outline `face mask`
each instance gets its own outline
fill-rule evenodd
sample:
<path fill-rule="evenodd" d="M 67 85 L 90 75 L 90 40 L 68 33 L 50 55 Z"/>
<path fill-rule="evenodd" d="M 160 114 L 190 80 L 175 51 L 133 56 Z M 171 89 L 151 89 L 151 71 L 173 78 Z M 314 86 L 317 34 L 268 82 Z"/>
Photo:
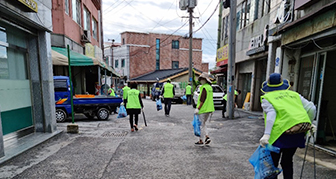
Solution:
<path fill-rule="evenodd" d="M 205 79 L 201 79 L 200 82 L 203 86 L 206 82 L 206 80 Z"/>

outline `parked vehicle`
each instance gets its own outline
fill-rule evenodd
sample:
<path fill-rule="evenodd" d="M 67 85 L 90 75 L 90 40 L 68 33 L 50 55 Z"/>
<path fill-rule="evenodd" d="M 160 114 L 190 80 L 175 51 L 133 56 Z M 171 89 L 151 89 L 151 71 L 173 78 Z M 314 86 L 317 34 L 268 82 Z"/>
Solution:
<path fill-rule="evenodd" d="M 224 91 L 221 86 L 217 85 L 211 85 L 213 89 L 213 96 L 214 106 L 217 107 L 223 107 L 223 96 L 225 95 Z M 200 94 L 200 86 L 197 86 L 196 90 L 194 91 L 192 103 L 193 107 L 196 108 L 199 94 Z"/>
<path fill-rule="evenodd" d="M 99 120 L 107 120 L 111 112 L 116 111 L 116 108 L 119 107 L 121 102 L 122 102 L 122 98 L 118 97 L 106 96 L 84 95 L 74 95 L 73 100 L 74 113 L 83 113 L 87 118 L 93 119 L 96 115 Z M 65 76 L 54 76 L 54 83 L 56 114 L 56 122 L 63 122 L 67 117 L 71 115 L 71 111 L 70 88 L 70 84 L 69 77 Z"/>

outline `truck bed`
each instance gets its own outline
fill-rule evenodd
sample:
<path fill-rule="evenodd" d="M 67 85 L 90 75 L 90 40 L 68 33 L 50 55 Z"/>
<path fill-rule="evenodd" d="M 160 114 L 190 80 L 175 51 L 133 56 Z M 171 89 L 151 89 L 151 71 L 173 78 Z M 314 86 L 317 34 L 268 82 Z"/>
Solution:
<path fill-rule="evenodd" d="M 89 104 L 87 105 L 100 104 L 116 104 L 118 107 L 121 102 L 122 102 L 122 98 L 117 97 L 101 96 L 96 96 L 93 98 L 84 98 L 82 97 L 78 98 L 74 97 L 73 99 L 74 105 L 84 105 Z"/>

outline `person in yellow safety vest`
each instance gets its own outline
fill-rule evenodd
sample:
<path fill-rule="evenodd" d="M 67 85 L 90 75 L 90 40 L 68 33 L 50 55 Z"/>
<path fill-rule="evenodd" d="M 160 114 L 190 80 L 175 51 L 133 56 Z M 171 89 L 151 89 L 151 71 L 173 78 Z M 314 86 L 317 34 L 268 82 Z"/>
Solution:
<path fill-rule="evenodd" d="M 137 90 L 137 83 L 131 83 L 130 85 L 131 89 L 127 92 L 127 95 L 125 101 L 127 113 L 129 115 L 129 119 L 131 130 L 131 132 L 134 132 L 134 128 L 137 132 L 138 130 L 138 115 L 140 114 L 144 107 L 140 94 L 140 92 L 141 91 Z M 135 124 L 133 124 L 133 116 L 135 120 Z"/>
<path fill-rule="evenodd" d="M 167 82 L 163 87 L 162 93 L 163 95 L 164 101 L 165 107 L 164 105 L 165 116 L 168 117 L 169 117 L 170 112 L 171 108 L 171 102 L 174 97 L 175 93 L 174 85 L 171 84 L 171 79 L 169 78 L 168 77 Z M 159 97 L 162 98 L 162 96 Z"/>
<path fill-rule="evenodd" d="M 261 104 L 265 117 L 265 127 L 264 134 L 260 140 L 260 145 L 263 146 L 269 144 L 280 148 L 280 153 L 271 152 L 271 154 L 275 167 L 278 167 L 279 161 L 281 156 L 281 164 L 283 171 L 283 175 L 284 179 L 293 178 L 293 156 L 298 148 L 305 148 L 305 138 L 306 132 L 299 131 L 295 134 L 289 134 L 287 130 L 292 129 L 292 127 L 302 124 L 310 126 L 311 122 L 315 117 L 316 109 L 314 103 L 309 101 L 296 92 L 289 90 L 290 86 L 288 80 L 283 80 L 280 73 L 274 73 L 269 76 L 268 81 L 263 82 L 261 90 L 264 94 L 261 98 Z M 312 127 L 316 129 L 316 126 L 312 125 Z"/>
<path fill-rule="evenodd" d="M 199 118 L 202 122 L 201 127 L 201 134 L 198 141 L 194 144 L 199 145 L 203 145 L 202 135 L 203 136 L 205 137 L 204 144 L 208 144 L 211 142 L 206 125 L 207 122 L 210 117 L 214 111 L 213 93 L 213 89 L 211 85 L 211 81 L 208 74 L 204 71 L 199 77 L 198 81 L 199 80 L 201 84 L 200 91 L 201 92 L 198 98 L 197 106 L 194 112 L 195 114 L 199 114 Z"/>
<path fill-rule="evenodd" d="M 227 103 L 227 94 L 225 94 L 223 98 L 222 104 L 223 102 L 222 114 L 222 118 L 225 118 L 225 115 Z M 240 90 L 236 90 L 235 89 L 234 94 L 235 107 L 238 107 L 237 103 L 237 99 L 238 95 L 242 92 Z"/>
<path fill-rule="evenodd" d="M 189 82 L 188 85 L 186 87 L 186 92 L 185 92 L 187 99 L 187 105 L 191 105 L 191 95 L 192 97 L 191 86 Z"/>
<path fill-rule="evenodd" d="M 108 94 L 111 96 L 115 96 L 115 93 L 113 87 L 114 87 L 112 83 L 111 86 L 108 90 Z"/>
<path fill-rule="evenodd" d="M 127 92 L 131 89 L 128 87 L 128 82 L 126 82 L 125 86 L 122 88 L 123 92 L 123 98 L 124 102 L 127 96 Z M 126 105 L 126 104 L 125 103 L 125 105 Z"/>

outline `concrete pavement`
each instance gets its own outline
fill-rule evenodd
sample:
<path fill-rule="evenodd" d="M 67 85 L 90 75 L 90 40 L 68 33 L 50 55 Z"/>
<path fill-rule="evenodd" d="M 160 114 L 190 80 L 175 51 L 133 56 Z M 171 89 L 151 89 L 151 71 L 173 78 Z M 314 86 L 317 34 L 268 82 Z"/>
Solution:
<path fill-rule="evenodd" d="M 233 120 L 221 118 L 221 110 L 216 110 L 209 124 L 209 131 L 212 141 L 209 146 L 194 146 L 197 139 L 193 134 L 193 129 L 191 124 L 194 109 L 190 106 L 173 104 L 170 117 L 165 117 L 163 111 L 156 111 L 154 102 L 143 99 L 148 127 L 144 126 L 142 116 L 139 121 L 140 131 L 131 133 L 129 125 L 128 118 L 116 118 L 116 114 L 111 116 L 109 121 L 88 120 L 84 117 L 77 116 L 77 123 L 79 127 L 79 134 L 69 134 L 64 132 L 49 140 L 0 165 L 0 178 L 226 178 L 231 179 L 242 178 L 254 178 L 253 166 L 247 161 L 257 147 L 259 139 L 263 132 L 263 120 L 259 119 L 258 113 L 246 113 L 242 112 L 236 113 L 237 118 Z M 336 170 L 329 167 L 317 164 L 317 178 L 336 178 Z M 299 149 L 294 159 L 295 178 L 299 178 L 303 159 L 300 156 L 305 149 Z M 313 166 L 311 162 L 306 162 L 303 178 L 313 178 Z M 335 163 L 335 157 L 328 156 L 324 158 L 320 158 L 323 163 L 327 158 L 329 163 Z M 66 131 L 66 123 L 58 123 L 58 129 Z M 322 156 L 323 152 L 317 150 L 318 156 Z M 311 151 L 309 147 L 309 156 Z"/>

